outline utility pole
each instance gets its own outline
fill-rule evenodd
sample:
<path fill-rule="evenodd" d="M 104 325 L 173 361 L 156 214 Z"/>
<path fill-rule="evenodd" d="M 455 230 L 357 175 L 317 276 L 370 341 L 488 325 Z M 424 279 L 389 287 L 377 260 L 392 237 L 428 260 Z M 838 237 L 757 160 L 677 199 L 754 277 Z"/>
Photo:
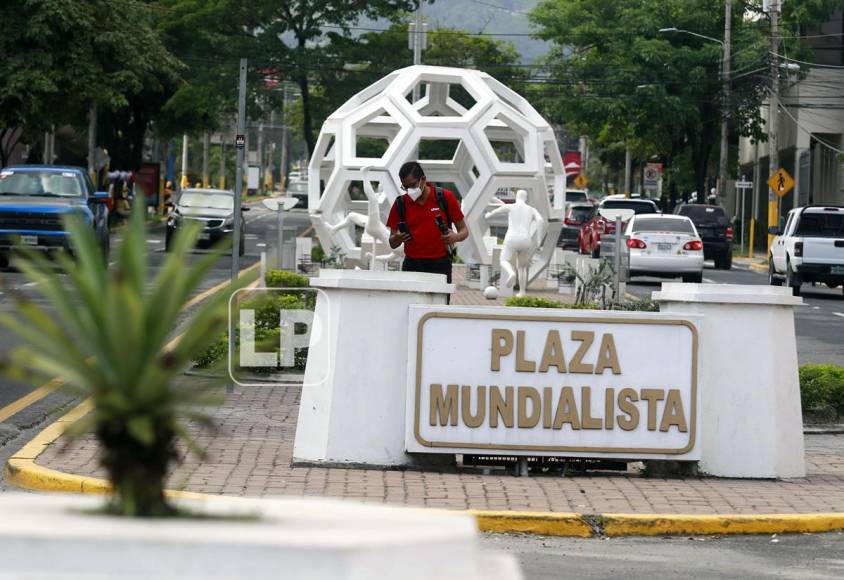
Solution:
<path fill-rule="evenodd" d="M 257 148 L 257 153 L 259 176 L 258 183 L 259 181 L 258 189 L 262 191 L 264 184 L 265 165 L 264 148 L 264 113 L 262 111 L 258 129 Z"/>
<path fill-rule="evenodd" d="M 202 170 L 202 179 L 203 187 L 207 188 L 210 187 L 209 166 L 210 133 L 206 131 L 203 136 L 203 147 Z"/>
<path fill-rule="evenodd" d="M 88 172 L 95 186 L 99 189 L 100 185 L 97 180 L 96 161 L 95 157 L 96 155 L 97 118 L 97 107 L 94 103 L 89 110 L 88 148 Z"/>
<path fill-rule="evenodd" d="M 732 0 L 725 0 L 725 24 L 722 60 L 722 92 L 721 115 L 721 133 L 718 188 L 718 197 L 721 205 L 726 206 L 728 171 L 728 138 L 731 107 L 730 103 L 731 97 L 730 76 L 731 40 Z"/>
<path fill-rule="evenodd" d="M 188 176 L 188 158 L 189 138 L 187 134 L 183 134 L 181 169 L 180 189 L 185 189 L 190 187 Z"/>
<path fill-rule="evenodd" d="M 287 84 L 283 82 L 282 116 L 281 139 L 280 166 L 280 174 L 279 179 L 282 190 L 286 191 L 287 187 L 287 174 L 288 140 L 288 116 L 287 107 L 288 91 Z"/>
<path fill-rule="evenodd" d="M 632 174 L 632 164 L 631 153 L 629 145 L 627 144 L 625 154 L 625 165 L 624 188 L 624 195 L 629 198 L 631 193 Z"/>
<path fill-rule="evenodd" d="M 413 51 L 413 64 L 418 65 L 422 64 L 422 51 L 426 48 L 427 40 L 427 35 L 426 26 L 423 22 L 423 0 L 420 0 L 417 8 L 415 12 L 415 22 L 410 25 L 409 30 L 409 41 L 410 47 Z M 413 87 L 413 102 L 416 103 L 420 97 L 420 85 L 418 84 Z"/>
<path fill-rule="evenodd" d="M 779 44 L 779 24 L 778 19 L 780 7 L 780 0 L 770 0 L 770 22 L 771 26 L 770 45 L 770 60 L 771 94 L 769 100 L 768 133 L 769 159 L 769 179 L 779 170 L 778 135 L 779 72 L 779 60 L 778 56 Z M 777 203 L 778 197 L 773 189 L 769 189 L 768 200 L 768 227 L 778 226 L 778 210 Z M 769 254 L 774 235 L 768 234 L 767 254 Z"/>
<path fill-rule="evenodd" d="M 233 217 L 234 225 L 231 267 L 231 284 L 234 285 L 240 273 L 240 235 L 242 227 L 241 203 L 242 199 L 244 154 L 246 123 L 246 92 L 247 70 L 247 59 L 241 58 L 239 66 L 239 81 L 238 104 L 237 135 L 235 140 L 236 148 L 236 172 L 234 194 L 234 210 Z M 234 329 L 230 327 L 228 335 L 228 353 L 230 362 L 235 353 L 235 334 Z M 232 382 L 227 382 L 226 389 L 228 394 L 234 391 L 234 386 Z"/>
<path fill-rule="evenodd" d="M 221 133 L 220 138 L 220 157 L 219 180 L 219 189 L 225 189 L 226 183 L 226 155 L 225 140 L 224 133 Z"/>

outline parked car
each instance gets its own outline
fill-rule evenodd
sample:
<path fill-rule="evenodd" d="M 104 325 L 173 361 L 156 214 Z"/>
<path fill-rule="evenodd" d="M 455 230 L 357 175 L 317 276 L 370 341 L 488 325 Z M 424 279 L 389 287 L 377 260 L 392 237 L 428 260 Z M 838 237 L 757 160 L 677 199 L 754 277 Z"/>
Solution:
<path fill-rule="evenodd" d="M 776 235 L 772 243 L 769 259 L 769 281 L 771 285 L 781 285 L 784 281 L 787 286 L 791 287 L 795 296 L 799 296 L 802 282 L 821 282 L 832 288 L 844 285 L 844 207 L 818 206 L 808 206 L 794 209 L 789 212 L 784 228 L 780 231 L 777 227 L 769 228 L 769 233 Z"/>
<path fill-rule="evenodd" d="M 674 211 L 675 215 L 682 215 L 690 218 L 695 225 L 697 231 L 703 241 L 705 260 L 714 260 L 716 268 L 730 270 L 732 265 L 733 242 L 734 232 L 729 219 L 723 207 L 715 205 L 697 204 L 683 204 L 676 207 Z"/>
<path fill-rule="evenodd" d="M 184 189 L 178 197 L 173 211 L 168 221 L 165 238 L 165 251 L 169 251 L 175 234 L 178 229 L 190 221 L 199 221 L 203 225 L 198 238 L 198 246 L 203 247 L 210 247 L 225 238 L 232 238 L 234 231 L 234 194 L 231 190 L 209 189 Z M 240 248 L 239 255 L 243 255 L 245 251 L 245 228 L 241 226 L 240 235 Z M 241 211 L 248 211 L 249 207 L 242 207 Z M 245 224 L 241 213 L 241 225 Z"/>
<path fill-rule="evenodd" d="M 567 208 L 562 229 L 558 241 L 557 245 L 563 249 L 578 248 L 580 232 L 583 224 L 591 219 L 595 211 L 594 205 L 583 203 L 569 205 Z"/>
<path fill-rule="evenodd" d="M 636 215 L 645 214 L 658 214 L 659 210 L 656 204 L 651 200 L 643 199 L 613 198 L 604 198 L 598 205 L 595 212 L 589 220 L 582 226 L 579 238 L 579 250 L 581 254 L 588 254 L 597 259 L 600 255 L 601 236 L 613 233 L 615 229 L 615 222 L 604 218 L 599 212 L 603 209 L 625 209 L 632 210 Z"/>
<path fill-rule="evenodd" d="M 579 204 L 588 203 L 590 199 L 587 192 L 584 190 L 567 189 L 566 192 L 566 204 Z"/>
<path fill-rule="evenodd" d="M 692 221 L 688 217 L 676 215 L 634 215 L 625 230 L 629 252 L 629 267 L 631 276 L 643 275 L 661 277 L 674 277 L 681 276 L 684 282 L 702 282 L 703 261 L 703 243 Z"/>
<path fill-rule="evenodd" d="M 308 208 L 308 181 L 291 181 L 286 187 L 286 194 L 291 197 L 295 197 L 298 201 L 298 204 L 294 207 L 298 209 Z"/>
<path fill-rule="evenodd" d="M 72 251 L 70 236 L 64 224 L 63 217 L 73 214 L 79 215 L 93 230 L 105 256 L 108 257 L 109 245 L 108 216 L 110 199 L 107 192 L 97 192 L 87 172 L 80 167 L 25 165 L 8 167 L 0 170 L 0 266 L 7 267 L 10 253 L 17 248 L 29 248 L 47 251 Z"/>

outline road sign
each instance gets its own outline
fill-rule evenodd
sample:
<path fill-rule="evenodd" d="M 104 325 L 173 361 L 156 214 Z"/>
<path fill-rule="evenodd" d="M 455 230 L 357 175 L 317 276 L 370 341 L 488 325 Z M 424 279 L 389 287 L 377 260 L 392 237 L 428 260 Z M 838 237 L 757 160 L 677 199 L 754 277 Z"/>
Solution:
<path fill-rule="evenodd" d="M 579 174 L 574 180 L 574 184 L 577 188 L 582 189 L 586 188 L 588 184 L 588 180 L 583 174 Z"/>
<path fill-rule="evenodd" d="M 787 171 L 781 168 L 767 181 L 770 188 L 777 196 L 781 197 L 788 193 L 794 186 L 794 181 Z"/>
<path fill-rule="evenodd" d="M 245 135 L 239 134 L 237 134 L 235 140 L 235 145 L 236 149 L 244 149 L 245 147 Z"/>
<path fill-rule="evenodd" d="M 740 180 L 735 183 L 735 187 L 738 189 L 752 189 L 753 185 L 753 181 Z"/>

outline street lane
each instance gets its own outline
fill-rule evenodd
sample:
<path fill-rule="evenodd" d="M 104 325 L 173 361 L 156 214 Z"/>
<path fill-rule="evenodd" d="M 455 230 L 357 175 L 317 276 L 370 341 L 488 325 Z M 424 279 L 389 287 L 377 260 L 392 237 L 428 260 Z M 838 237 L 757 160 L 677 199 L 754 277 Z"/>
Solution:
<path fill-rule="evenodd" d="M 245 268 L 259 261 L 261 252 L 268 250 L 268 245 L 275 243 L 276 237 L 276 225 L 275 214 L 260 203 L 249 203 L 252 210 L 244 214 L 246 223 L 246 253 L 241 259 L 241 267 Z M 36 285 L 28 281 L 24 274 L 12 268 L 0 271 L 0 311 L 11 311 L 14 307 L 9 291 L 19 292 L 36 302 L 44 302 Z M 166 258 L 164 250 L 164 229 L 160 226 L 151 226 L 148 242 L 149 252 L 148 256 L 152 277 L 156 274 Z M 215 286 L 229 278 L 231 270 L 231 257 L 222 255 L 197 289 L 195 295 Z M 32 391 L 34 387 L 13 381 L 0 374 L 0 409 L 6 406 Z M 308 228 L 310 223 L 306 212 L 299 211 L 289 213 L 285 220 L 285 226 L 296 226 L 298 236 Z M 3 329 L 0 333 L 0 355 L 7 355 L 20 343 L 17 336 Z M 118 232 L 111 235 L 113 261 L 122 236 Z M 192 256 L 192 260 L 198 260 L 203 251 L 199 250 Z"/>
<path fill-rule="evenodd" d="M 832 289 L 820 284 L 814 286 L 803 284 L 802 295 L 805 305 L 795 310 L 795 327 L 797 338 L 798 359 L 800 363 L 832 363 L 844 366 L 844 295 L 841 288 Z M 734 263 L 732 270 L 716 270 L 711 262 L 706 262 L 703 277 L 705 283 L 760 285 L 768 285 L 767 274 L 750 269 L 740 264 Z M 658 291 L 662 283 L 669 280 L 645 277 L 636 277 L 627 286 L 627 292 L 639 297 L 650 297 L 654 291 Z"/>

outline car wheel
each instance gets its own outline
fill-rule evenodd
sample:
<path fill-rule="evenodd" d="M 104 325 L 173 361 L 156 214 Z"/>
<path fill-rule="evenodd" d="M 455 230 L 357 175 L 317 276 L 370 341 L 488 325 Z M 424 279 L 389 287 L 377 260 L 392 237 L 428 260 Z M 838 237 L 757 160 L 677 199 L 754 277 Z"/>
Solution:
<path fill-rule="evenodd" d="M 727 270 L 731 270 L 732 266 L 732 254 L 730 253 L 726 253 L 723 257 L 721 261 L 721 265 L 722 269 Z"/>
<path fill-rule="evenodd" d="M 769 285 L 774 286 L 782 286 L 783 282 L 781 278 L 777 276 L 774 270 L 773 261 L 772 256 L 769 260 L 769 271 L 768 273 Z"/>
<path fill-rule="evenodd" d="M 801 281 L 799 275 L 794 272 L 791 267 L 790 262 L 787 262 L 786 279 L 786 286 L 790 287 L 794 296 L 800 296 L 801 292 Z"/>
<path fill-rule="evenodd" d="M 0 254 L 0 269 L 5 269 L 9 267 L 9 258 L 8 254 L 4 253 Z"/>

